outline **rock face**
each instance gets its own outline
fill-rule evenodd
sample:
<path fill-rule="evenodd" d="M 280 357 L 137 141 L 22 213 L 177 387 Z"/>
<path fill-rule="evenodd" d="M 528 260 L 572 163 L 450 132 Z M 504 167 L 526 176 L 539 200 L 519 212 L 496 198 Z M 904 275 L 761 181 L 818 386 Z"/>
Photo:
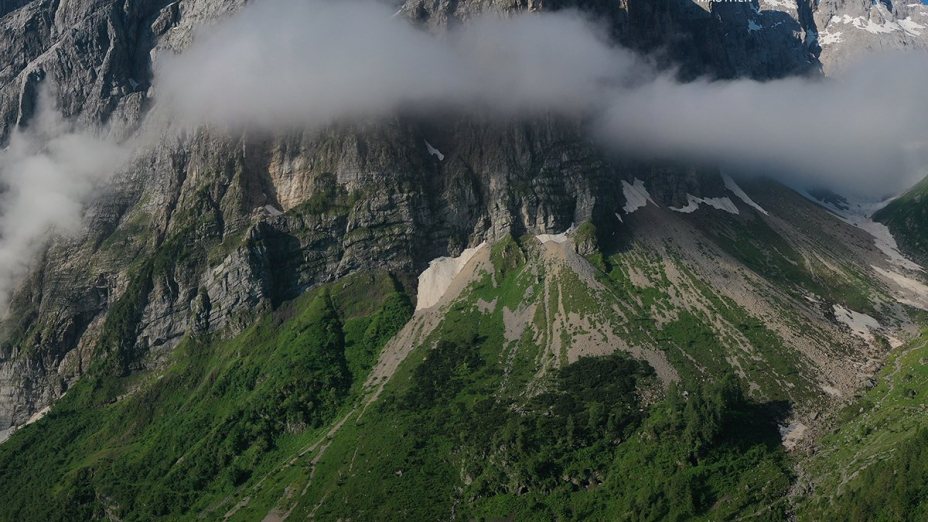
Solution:
<path fill-rule="evenodd" d="M 761 0 L 752 4 L 719 4 L 728 11 L 741 11 L 746 14 L 740 32 L 753 34 L 760 41 L 770 42 L 770 38 L 781 38 L 784 27 L 801 39 L 809 52 L 817 58 L 826 74 L 833 74 L 862 54 L 896 49 L 921 50 L 928 48 L 928 6 L 918 2 L 895 2 L 888 0 L 821 0 L 814 2 L 803 0 Z M 736 32 L 738 22 L 731 27 Z"/>
<path fill-rule="evenodd" d="M 815 22 L 818 33 L 818 41 L 822 48 L 821 59 L 826 72 L 839 70 L 863 52 L 881 52 L 894 49 L 928 50 L 928 5 L 915 2 L 895 2 L 888 0 L 823 0 L 815 13 Z"/>
<path fill-rule="evenodd" d="M 23 423 L 95 366 L 108 365 L 124 372 L 157 365 L 186 332 L 239 332 L 255 314 L 313 286 L 362 269 L 381 268 L 405 274 L 419 273 L 433 258 L 457 255 L 468 247 L 509 234 L 558 233 L 585 221 L 615 225 L 615 214 L 626 203 L 620 180 L 644 179 L 660 205 L 685 206 L 688 196 L 709 197 L 724 189 L 720 180 L 687 169 L 637 164 L 604 156 L 584 140 L 576 123 L 546 119 L 492 124 L 453 117 L 433 121 L 404 119 L 334 126 L 321 132 L 279 136 L 227 136 L 204 130 L 169 138 L 137 161 L 88 206 L 85 233 L 50 244 L 15 295 L 2 327 L 0 350 L 0 430 Z M 242 7 L 243 0 L 15 0 L 0 2 L 0 140 L 35 114 L 39 84 L 54 84 L 59 110 L 80 125 L 108 124 L 119 137 L 138 131 L 148 108 L 152 60 L 190 44 L 195 28 Z M 794 5 L 768 0 L 760 4 L 700 6 L 688 0 L 475 0 L 411 0 L 400 6 L 403 16 L 436 31 L 482 12 L 578 8 L 606 21 L 619 42 L 678 68 L 683 78 L 702 76 L 772 78 L 820 71 L 819 55 L 839 57 L 836 45 L 857 41 L 821 37 L 829 21 L 853 6 L 824 2 L 814 11 L 809 0 Z M 899 21 L 904 8 L 880 4 L 866 12 Z M 895 22 L 901 28 L 892 43 L 908 42 L 914 23 Z"/>

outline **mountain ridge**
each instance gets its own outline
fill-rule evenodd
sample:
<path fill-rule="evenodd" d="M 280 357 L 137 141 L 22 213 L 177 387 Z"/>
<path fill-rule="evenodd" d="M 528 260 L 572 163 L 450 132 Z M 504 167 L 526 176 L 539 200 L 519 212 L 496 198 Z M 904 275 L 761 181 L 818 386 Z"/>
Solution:
<path fill-rule="evenodd" d="M 892 348 L 918 342 L 926 296 L 910 286 L 924 280 L 918 266 L 901 264 L 869 230 L 773 181 L 729 178 L 715 168 L 632 160 L 599 150 L 572 121 L 551 117 L 501 123 L 445 115 L 336 124 L 317 132 L 227 135 L 209 128 L 167 134 L 99 193 L 86 210 L 87 230 L 52 241 L 12 297 L 0 347 L 0 431 L 11 438 L 0 447 L 0 483 L 33 492 L 4 506 L 3 517 L 144 519 L 154 517 L 247 519 L 361 513 L 496 516 L 627 516 L 632 505 L 641 519 L 762 512 L 765 501 L 781 516 L 805 512 L 787 496 L 792 465 L 828 430 L 833 406 L 855 401 L 871 386 Z M 436 32 L 484 12 L 572 8 L 603 15 L 617 40 L 688 79 L 750 77 L 758 80 L 829 73 L 849 55 L 872 46 L 916 43 L 918 8 L 831 2 L 717 4 L 707 10 L 689 1 L 576 2 L 415 0 L 396 6 L 412 21 Z M 245 2 L 209 0 L 166 2 L 36 0 L 0 4 L 0 30 L 12 36 L 1 48 L 0 135 L 6 137 L 35 117 L 41 84 L 55 82 L 57 107 L 78 126 L 106 125 L 119 138 L 147 131 L 152 61 L 190 45 L 197 26 L 238 10 Z M 484 242 L 433 306 L 416 311 L 417 278 L 437 259 L 454 258 Z M 624 484 L 621 463 L 639 465 L 634 450 L 686 465 L 652 470 L 675 478 L 642 492 Z M 578 389 L 578 371 L 600 376 L 621 371 L 633 376 L 610 389 Z M 758 465 L 771 490 L 740 472 L 720 480 L 710 469 Z M 509 451 L 519 436 L 539 474 L 538 484 Z M 444 415 L 460 429 L 474 422 L 483 438 L 462 440 L 435 419 Z M 430 494 L 420 511 L 385 499 L 390 491 L 411 502 L 414 490 Z M 718 408 L 698 422 L 684 392 Z M 725 433 L 756 412 L 741 447 Z M 908 254 L 910 225 L 889 221 L 889 228 Z M 371 492 L 362 505 L 334 503 L 345 491 Z M 390 485 L 373 493 L 357 461 Z M 599 506 L 599 486 L 627 502 Z M 726 498 L 725 490 L 746 484 L 759 492 Z M 523 439 L 531 425 L 544 427 L 544 437 Z M 576 406 L 577 417 L 560 413 L 559 400 Z M 548 452 L 571 455 L 575 462 L 540 458 Z M 868 31 L 863 17 L 879 18 L 882 30 Z M 580 390 L 605 398 L 586 406 Z M 723 386 L 729 372 L 745 393 Z M 476 421 L 486 415 L 513 432 Z M 686 451 L 655 442 L 665 435 Z M 787 452 L 777 425 L 791 433 Z M 444 479 L 433 492 L 429 471 Z M 369 432 L 362 415 L 385 433 Z M 480 443 L 494 443 L 495 450 L 480 454 Z M 849 31 L 840 42 L 830 27 Z M 545 407 L 559 411 L 547 425 Z M 571 425 L 576 438 L 562 440 Z"/>

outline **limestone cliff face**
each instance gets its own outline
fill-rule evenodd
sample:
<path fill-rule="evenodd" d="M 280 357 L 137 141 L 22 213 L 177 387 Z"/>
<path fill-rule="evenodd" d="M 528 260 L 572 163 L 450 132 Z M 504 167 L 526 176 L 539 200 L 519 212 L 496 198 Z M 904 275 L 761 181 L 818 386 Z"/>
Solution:
<path fill-rule="evenodd" d="M 259 312 L 314 286 L 362 269 L 383 268 L 406 275 L 418 273 L 430 260 L 509 233 L 556 233 L 587 220 L 621 229 L 614 215 L 625 202 L 620 179 L 644 179 L 662 204 L 684 206 L 688 195 L 710 195 L 720 184 L 687 169 L 636 164 L 605 156 L 585 141 L 576 123 L 546 119 L 493 124 L 448 116 L 428 121 L 407 119 L 334 126 L 321 132 L 276 136 L 227 136 L 203 130 L 165 140 L 126 170 L 88 207 L 84 234 L 51 242 L 14 296 L 11 311 L 2 324 L 0 351 L 0 430 L 21 423 L 62 394 L 83 374 L 111 359 L 123 373 L 158 364 L 183 335 L 190 332 L 238 332 Z M 59 110 L 79 124 L 107 124 L 121 137 L 136 132 L 148 110 L 152 60 L 189 45 L 197 27 L 240 8 L 243 0 L 15 0 L 0 3 L 0 139 L 34 116 L 38 88 L 44 81 L 55 85 Z M 580 8 L 607 22 L 620 42 L 654 56 L 659 63 L 679 66 L 681 76 L 769 78 L 818 71 L 817 50 L 803 0 L 794 15 L 766 15 L 765 30 L 731 34 L 752 15 L 751 6 L 704 8 L 687 0 L 481 0 L 477 1 L 411 0 L 398 7 L 408 19 L 437 31 L 487 10 L 505 11 Z"/>
<path fill-rule="evenodd" d="M 882 52 L 893 49 L 928 50 L 928 6 L 918 2 L 895 2 L 888 0 L 873 1 L 867 0 L 827 0 L 820 3 L 814 14 L 818 41 L 822 48 L 822 62 L 826 72 L 839 70 L 861 54 L 867 52 Z"/>

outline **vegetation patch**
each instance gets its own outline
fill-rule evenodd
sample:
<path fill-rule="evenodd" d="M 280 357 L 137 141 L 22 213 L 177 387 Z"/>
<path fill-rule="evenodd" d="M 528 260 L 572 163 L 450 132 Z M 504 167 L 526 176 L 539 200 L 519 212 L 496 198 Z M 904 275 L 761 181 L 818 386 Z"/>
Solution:
<path fill-rule="evenodd" d="M 385 342 L 410 316 L 409 300 L 395 292 L 389 275 L 375 275 L 373 287 L 383 291 L 364 294 L 337 287 L 320 288 L 268 315 L 235 339 L 188 338 L 175 350 L 168 368 L 160 375 L 102 376 L 84 379 L 64 397 L 44 419 L 21 430 L 0 447 L 0 483 L 5 491 L 19 491 L 25 494 L 8 495 L 0 507 L 0 520 L 83 520 L 113 515 L 123 520 L 149 520 L 162 517 L 192 519 L 204 511 L 211 519 L 223 514 L 211 511 L 230 495 L 251 485 L 320 434 L 349 403 Z M 362 308 L 365 314 L 344 313 Z M 364 303 L 354 302 L 363 295 Z"/>
<path fill-rule="evenodd" d="M 928 405 L 928 334 L 896 350 L 876 379 L 876 385 L 840 411 L 830 421 L 837 427 L 819 441 L 820 448 L 804 466 L 811 481 L 810 492 L 799 501 L 801 518 L 811 520 L 924 520 L 928 514 L 928 421 L 924 413 Z"/>

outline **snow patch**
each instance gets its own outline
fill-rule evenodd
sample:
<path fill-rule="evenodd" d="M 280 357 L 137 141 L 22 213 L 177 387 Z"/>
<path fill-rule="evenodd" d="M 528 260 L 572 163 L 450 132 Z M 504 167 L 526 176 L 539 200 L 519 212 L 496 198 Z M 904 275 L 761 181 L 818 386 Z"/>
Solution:
<path fill-rule="evenodd" d="M 433 260 L 429 263 L 429 267 L 421 273 L 418 279 L 417 303 L 416 310 L 431 308 L 439 302 L 455 278 L 475 254 L 488 244 L 484 242 L 476 247 L 466 249 L 457 257 L 442 257 Z"/>
<path fill-rule="evenodd" d="M 738 209 L 728 197 L 722 197 L 720 198 L 704 198 L 700 201 L 705 204 L 714 208 L 725 211 L 732 214 L 738 214 L 740 213 Z"/>
<path fill-rule="evenodd" d="M 888 227 L 881 223 L 875 222 L 871 220 L 866 220 L 855 224 L 860 228 L 866 231 L 874 237 L 875 246 L 887 256 L 893 264 L 910 270 L 921 271 L 922 269 L 919 265 L 909 260 L 899 251 L 898 246 Z"/>
<path fill-rule="evenodd" d="M 926 27 L 912 20 L 910 16 L 904 19 L 895 21 L 889 20 L 880 23 L 868 18 L 860 17 L 854 17 L 846 14 L 841 16 L 833 16 L 828 24 L 838 24 L 849 25 L 872 34 L 889 34 L 895 32 L 903 32 L 911 36 L 920 36 L 922 31 Z"/>
<path fill-rule="evenodd" d="M 789 10 L 794 9 L 796 6 L 795 1 L 785 0 L 763 0 L 763 5 L 774 8 L 781 8 Z"/>
<path fill-rule="evenodd" d="M 543 244 L 550 242 L 560 244 L 565 243 L 568 239 L 568 235 L 572 232 L 574 227 L 572 225 L 569 229 L 564 232 L 559 234 L 544 234 L 536 235 L 536 239 L 537 239 Z"/>
<path fill-rule="evenodd" d="M 694 212 L 699 208 L 700 204 L 704 204 L 713 208 L 727 212 L 731 214 L 740 214 L 738 209 L 728 197 L 712 198 L 699 198 L 687 193 L 687 205 L 683 207 L 670 207 L 671 210 L 683 213 L 690 213 Z"/>
<path fill-rule="evenodd" d="M 439 161 L 444 161 L 445 155 L 427 141 L 424 142 L 426 146 L 429 154 L 437 157 Z"/>
<path fill-rule="evenodd" d="M 839 31 L 835 32 L 826 31 L 819 33 L 818 41 L 820 45 L 824 46 L 836 44 L 842 42 L 842 37 L 843 33 Z"/>
<path fill-rule="evenodd" d="M 684 213 L 691 213 L 695 211 L 699 208 L 699 198 L 695 198 L 695 197 L 687 193 L 687 205 L 680 207 L 668 207 L 673 211 Z"/>
<path fill-rule="evenodd" d="M 769 213 L 758 204 L 751 199 L 735 182 L 730 176 L 723 174 L 722 176 L 725 187 L 746 204 L 765 215 L 769 215 Z"/>
<path fill-rule="evenodd" d="M 921 266 L 905 257 L 899 250 L 897 243 L 888 228 L 881 223 L 872 220 L 872 215 L 880 209 L 887 205 L 892 199 L 874 203 L 860 202 L 848 202 L 847 208 L 838 208 L 834 204 L 817 199 L 806 192 L 801 192 L 806 198 L 829 210 L 843 221 L 863 230 L 872 236 L 874 240 L 874 246 L 888 258 L 892 264 L 905 269 L 915 271 L 924 271 Z"/>
<path fill-rule="evenodd" d="M 630 214 L 643 207 L 649 202 L 656 205 L 645 187 L 644 182 L 635 177 L 634 184 L 630 184 L 626 181 L 622 179 L 623 191 L 626 203 L 623 209 L 626 214 Z"/>
<path fill-rule="evenodd" d="M 835 303 L 833 310 L 835 317 L 839 322 L 843 323 L 849 327 L 855 335 L 867 341 L 873 342 L 874 338 L 871 332 L 881 327 L 880 323 L 874 318 L 866 314 L 860 313 L 846 308 Z"/>
<path fill-rule="evenodd" d="M 922 30 L 926 29 L 926 26 L 919 24 L 913 20 L 909 17 L 898 21 L 899 26 L 907 33 L 914 36 L 920 36 Z"/>
<path fill-rule="evenodd" d="M 747 29 L 748 32 L 755 32 L 761 30 L 763 27 L 755 22 L 752 18 L 751 20 L 748 20 Z"/>

